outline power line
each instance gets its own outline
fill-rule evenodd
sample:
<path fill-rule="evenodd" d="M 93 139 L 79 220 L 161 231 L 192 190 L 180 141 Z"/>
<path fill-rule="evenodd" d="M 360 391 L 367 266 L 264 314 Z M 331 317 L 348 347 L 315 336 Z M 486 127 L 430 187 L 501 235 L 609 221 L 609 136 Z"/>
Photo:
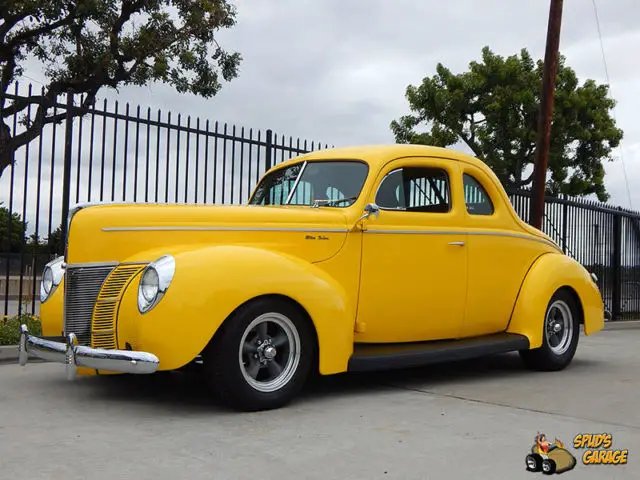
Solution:
<path fill-rule="evenodd" d="M 606 79 L 609 88 L 609 92 L 613 98 L 613 95 L 606 57 L 601 30 L 597 5 L 596 0 L 592 0 L 600 44 Z M 628 198 L 630 208 L 633 209 L 630 190 L 622 148 L 620 146 L 620 157 L 622 164 L 625 182 Z M 615 105 L 612 110 L 613 118 L 617 125 L 616 110 Z"/>
<path fill-rule="evenodd" d="M 41 86 L 45 86 L 46 85 L 42 82 L 34 78 L 24 74 L 20 75 L 32 81 L 41 85 Z"/>

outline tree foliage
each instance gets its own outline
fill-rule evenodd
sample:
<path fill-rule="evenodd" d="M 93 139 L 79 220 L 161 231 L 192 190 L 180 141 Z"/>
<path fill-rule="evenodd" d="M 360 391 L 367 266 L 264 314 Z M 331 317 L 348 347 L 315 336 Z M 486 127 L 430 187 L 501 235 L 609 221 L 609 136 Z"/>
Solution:
<path fill-rule="evenodd" d="M 397 143 L 427 144 L 446 147 L 462 142 L 470 148 L 473 154 L 488 164 L 507 188 L 522 188 L 532 184 L 532 175 L 525 175 L 526 168 L 534 163 L 542 82 L 543 60 L 534 61 L 525 48 L 519 54 L 503 58 L 486 47 L 482 50 L 482 62 L 471 61 L 467 72 L 454 74 L 439 62 L 434 76 L 425 78 L 420 86 L 407 86 L 406 95 L 412 113 L 390 123 Z M 613 160 L 611 153 L 620 143 L 623 134 L 609 113 L 616 103 L 608 95 L 608 87 L 587 79 L 581 86 L 575 72 L 565 64 L 565 58 L 560 56 L 557 77 L 549 159 L 549 177 L 547 187 L 550 194 L 563 193 L 574 196 L 596 194 L 600 201 L 606 201 L 609 197 L 604 185 L 604 160 Z M 424 123 L 430 124 L 426 131 L 417 129 Z"/>
<path fill-rule="evenodd" d="M 3 206 L 0 206 L 0 252 L 7 253 L 16 253 L 20 251 L 21 245 L 25 243 L 24 237 L 27 224 L 23 221 L 18 213 L 10 213 L 9 209 Z"/>
<path fill-rule="evenodd" d="M 26 243 L 29 251 L 38 254 L 47 254 L 51 255 L 55 254 L 62 255 L 64 251 L 64 243 L 62 237 L 62 229 L 60 224 L 56 229 L 51 232 L 48 236 L 43 239 L 33 234 L 30 235 Z"/>
<path fill-rule="evenodd" d="M 26 236 L 28 222 L 22 219 L 19 213 L 15 212 L 10 213 L 9 209 L 5 207 L 0 202 L 0 253 L 19 253 L 22 251 L 40 254 L 62 254 L 64 250 L 64 243 L 62 237 L 61 226 L 59 226 L 48 235 L 42 238 L 33 234 Z"/>
<path fill-rule="evenodd" d="M 126 85 L 146 85 L 152 82 L 161 82 L 171 85 L 180 93 L 188 92 L 206 97 L 216 96 L 221 87 L 221 80 L 230 81 L 237 76 L 241 55 L 224 50 L 215 39 L 217 31 L 235 26 L 236 9 L 226 0 L 5 0 L 0 3 L 0 110 L 3 120 L 0 124 L 0 174 L 10 163 L 16 149 L 36 138 L 45 124 L 62 121 L 65 113 L 54 116 L 50 110 L 58 96 L 68 91 L 85 94 L 83 108 L 93 103 L 99 90 L 104 87 L 116 88 Z M 22 75 L 25 61 L 31 57 L 42 62 L 48 82 L 44 94 L 8 105 L 3 95 L 14 80 Z M 25 110 L 28 104 L 38 104 L 34 119 L 25 119 L 26 131 L 14 135 L 3 119 Z"/>

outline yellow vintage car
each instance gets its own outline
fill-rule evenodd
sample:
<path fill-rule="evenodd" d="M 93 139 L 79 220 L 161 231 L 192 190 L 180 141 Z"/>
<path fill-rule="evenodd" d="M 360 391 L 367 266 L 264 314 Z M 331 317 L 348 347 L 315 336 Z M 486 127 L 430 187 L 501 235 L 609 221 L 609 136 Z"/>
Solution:
<path fill-rule="evenodd" d="M 23 366 L 31 355 L 66 364 L 68 376 L 120 373 L 143 374 L 180 369 L 198 361 L 205 380 L 232 405 L 244 411 L 278 408 L 292 401 L 312 372 L 321 375 L 412 367 L 518 350 L 526 366 L 540 370 L 561 370 L 570 363 L 576 351 L 581 324 L 587 336 L 604 328 L 603 302 L 593 275 L 562 251 L 553 240 L 520 220 L 495 174 L 480 160 L 453 150 L 411 144 L 328 149 L 309 153 L 275 166 L 263 176 L 245 206 L 125 204 L 81 205 L 71 210 L 65 255 L 45 266 L 41 292 L 42 337 L 32 336 L 23 325 L 19 361 Z"/>

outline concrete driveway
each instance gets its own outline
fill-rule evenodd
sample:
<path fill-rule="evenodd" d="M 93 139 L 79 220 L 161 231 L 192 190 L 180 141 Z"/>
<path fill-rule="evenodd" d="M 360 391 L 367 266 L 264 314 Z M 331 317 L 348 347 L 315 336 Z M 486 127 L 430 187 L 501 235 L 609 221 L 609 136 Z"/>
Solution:
<path fill-rule="evenodd" d="M 0 478 L 59 479 L 168 479 L 324 479 L 535 479 L 544 475 L 525 471 L 525 458 L 538 431 L 563 441 L 578 460 L 577 467 L 560 478 L 637 478 L 640 456 L 640 329 L 603 331 L 594 337 L 583 337 L 576 357 L 570 369 L 553 374 L 524 371 L 516 354 L 476 361 L 393 373 L 342 376 L 320 379 L 309 385 L 300 399 L 282 410 L 249 414 L 231 412 L 211 402 L 195 375 L 175 374 L 144 377 L 81 378 L 72 383 L 67 382 L 62 364 L 0 365 Z M 573 438 L 580 433 L 611 433 L 614 449 L 629 449 L 627 466 L 582 465 L 583 450 L 573 448 Z"/>

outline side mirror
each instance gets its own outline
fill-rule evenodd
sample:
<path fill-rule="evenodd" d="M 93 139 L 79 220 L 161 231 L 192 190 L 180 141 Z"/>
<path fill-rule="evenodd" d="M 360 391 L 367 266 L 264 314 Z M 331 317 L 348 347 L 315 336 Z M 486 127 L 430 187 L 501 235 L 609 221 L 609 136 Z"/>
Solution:
<path fill-rule="evenodd" d="M 378 206 L 374 203 L 368 203 L 364 208 L 364 214 L 356 221 L 351 230 L 352 232 L 361 221 L 370 217 L 378 217 L 380 210 Z"/>
<path fill-rule="evenodd" d="M 378 206 L 374 203 L 368 203 L 364 208 L 364 210 L 365 214 L 360 218 L 363 219 L 367 218 L 370 216 L 377 217 L 379 214 L 380 210 Z"/>

